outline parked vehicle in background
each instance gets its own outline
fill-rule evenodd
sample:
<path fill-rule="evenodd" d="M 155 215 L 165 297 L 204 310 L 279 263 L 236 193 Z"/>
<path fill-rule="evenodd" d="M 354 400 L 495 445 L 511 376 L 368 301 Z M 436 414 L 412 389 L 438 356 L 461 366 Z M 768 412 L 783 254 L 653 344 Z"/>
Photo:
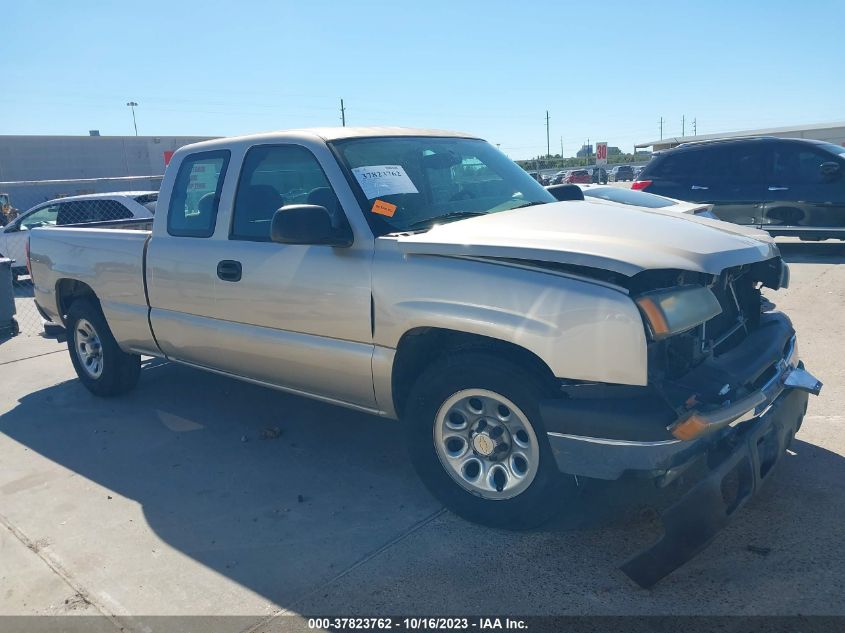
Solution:
<path fill-rule="evenodd" d="M 152 218 L 159 192 L 151 191 L 131 191 L 102 194 L 90 194 L 56 199 L 44 202 L 28 210 L 0 230 L 0 255 L 15 260 L 12 266 L 13 280 L 18 276 L 27 274 L 25 262 L 25 247 L 30 229 L 43 226 L 57 226 L 134 218 Z"/>
<path fill-rule="evenodd" d="M 634 178 L 637 179 L 639 175 L 642 171 L 644 169 L 644 165 L 633 166 Z"/>
<path fill-rule="evenodd" d="M 591 177 L 591 182 L 595 184 L 606 184 L 608 181 L 608 172 L 602 167 L 597 167 L 592 170 Z"/>
<path fill-rule="evenodd" d="M 790 320 L 761 299 L 760 289 L 786 286 L 789 273 L 772 239 L 763 232 L 659 209 L 642 210 L 596 199 L 560 202 L 488 142 L 464 135 L 411 129 L 346 127 L 284 132 L 210 141 L 179 148 L 167 169 L 152 231 L 51 227 L 32 230 L 30 250 L 36 302 L 47 317 L 67 324 L 69 355 L 81 382 L 96 396 L 115 396 L 135 387 L 143 353 L 403 422 L 408 453 L 424 484 L 452 511 L 470 520 L 497 527 L 524 528 L 543 523 L 565 508 L 579 476 L 614 480 L 630 473 L 667 486 L 680 475 L 704 477 L 665 516 L 666 532 L 659 544 L 626 563 L 622 570 L 647 587 L 698 552 L 753 493 L 799 429 L 809 397 L 822 387 L 800 364 Z"/>
<path fill-rule="evenodd" d="M 674 212 L 691 214 L 712 219 L 719 219 L 711 212 L 711 205 L 686 202 L 645 192 L 620 187 L 587 185 L 578 185 L 582 190 L 585 197 L 590 198 L 596 198 L 616 203 L 639 207 L 645 209 L 666 209 Z"/>
<path fill-rule="evenodd" d="M 616 165 L 609 171 L 609 180 L 614 182 L 629 181 L 634 181 L 634 169 L 629 165 Z"/>
<path fill-rule="evenodd" d="M 564 183 L 571 184 L 587 184 L 591 182 L 591 176 L 589 171 L 585 169 L 577 169 L 569 172 L 564 179 Z"/>
<path fill-rule="evenodd" d="M 661 153 L 646 166 L 633 188 L 688 201 L 712 204 L 714 214 L 722 220 L 761 228 L 776 236 L 795 236 L 809 240 L 834 238 L 845 239 L 845 148 L 825 142 L 803 139 L 761 137 L 728 139 L 689 143 Z"/>
<path fill-rule="evenodd" d="M 549 184 L 551 185 L 562 184 L 565 179 L 567 174 L 569 173 L 568 170 L 562 170 L 555 173 L 552 178 Z"/>

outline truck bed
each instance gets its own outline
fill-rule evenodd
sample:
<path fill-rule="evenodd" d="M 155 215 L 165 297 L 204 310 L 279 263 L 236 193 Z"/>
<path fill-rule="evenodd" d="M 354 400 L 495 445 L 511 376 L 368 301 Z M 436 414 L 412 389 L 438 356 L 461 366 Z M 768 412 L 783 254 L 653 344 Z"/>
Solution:
<path fill-rule="evenodd" d="M 61 285 L 77 283 L 87 285 L 99 299 L 104 314 L 115 336 L 125 350 L 143 353 L 157 350 L 149 325 L 145 275 L 145 252 L 151 232 L 140 227 L 149 226 L 150 220 L 131 220 L 101 223 L 95 229 L 89 224 L 72 227 L 43 227 L 31 230 L 30 239 L 30 255 L 35 298 L 36 302 L 51 320 L 57 323 L 63 322 L 64 306 L 58 305 L 57 292 Z"/>

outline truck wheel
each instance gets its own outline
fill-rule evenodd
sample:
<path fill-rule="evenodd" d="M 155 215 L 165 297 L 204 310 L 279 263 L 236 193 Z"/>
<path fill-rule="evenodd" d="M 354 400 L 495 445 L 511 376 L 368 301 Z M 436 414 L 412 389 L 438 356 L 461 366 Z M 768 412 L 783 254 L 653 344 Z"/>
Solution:
<path fill-rule="evenodd" d="M 78 377 L 89 391 L 98 396 L 105 397 L 119 395 L 132 389 L 136 384 L 140 375 L 140 355 L 124 353 L 117 344 L 99 306 L 88 300 L 77 300 L 70 306 L 67 317 L 68 345 L 70 356 Z"/>
<path fill-rule="evenodd" d="M 490 526 L 511 529 L 525 529 L 538 526 L 554 517 L 563 506 L 568 493 L 574 492 L 574 478 L 563 476 L 557 469 L 536 403 L 545 396 L 541 381 L 523 367 L 492 354 L 473 352 L 435 362 L 423 372 L 413 387 L 406 408 L 405 428 L 408 451 L 419 476 L 430 491 L 449 509 L 467 520 Z"/>

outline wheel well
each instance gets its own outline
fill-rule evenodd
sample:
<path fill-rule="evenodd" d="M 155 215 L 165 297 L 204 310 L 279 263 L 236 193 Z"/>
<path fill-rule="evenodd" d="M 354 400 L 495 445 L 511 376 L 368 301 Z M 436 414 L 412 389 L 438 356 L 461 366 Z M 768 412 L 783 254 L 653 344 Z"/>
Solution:
<path fill-rule="evenodd" d="M 469 351 L 494 353 L 522 366 L 531 373 L 550 390 L 554 389 L 556 382 L 554 374 L 546 363 L 534 353 L 524 348 L 509 342 L 494 338 L 447 329 L 422 327 L 411 330 L 403 335 L 398 344 L 392 371 L 392 393 L 395 410 L 401 417 L 409 394 L 414 381 L 427 366 L 446 355 Z"/>
<path fill-rule="evenodd" d="M 80 281 L 72 279 L 62 279 L 57 282 L 56 289 L 57 306 L 63 323 L 69 308 L 74 301 L 85 298 L 92 300 L 99 306 L 99 300 L 91 287 Z"/>

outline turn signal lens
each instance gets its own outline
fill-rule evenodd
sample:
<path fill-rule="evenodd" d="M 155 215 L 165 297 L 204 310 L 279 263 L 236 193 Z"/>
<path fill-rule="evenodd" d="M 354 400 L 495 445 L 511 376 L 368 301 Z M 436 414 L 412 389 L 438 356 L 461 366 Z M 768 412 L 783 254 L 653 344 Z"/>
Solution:
<path fill-rule="evenodd" d="M 637 302 L 640 308 L 647 318 L 652 329 L 653 334 L 657 337 L 661 337 L 670 334 L 670 329 L 662 312 L 652 297 L 642 297 Z"/>
<path fill-rule="evenodd" d="M 681 440 L 691 440 L 701 435 L 706 430 L 708 425 L 704 420 L 694 413 L 690 417 L 671 428 L 671 432 L 674 437 Z"/>

